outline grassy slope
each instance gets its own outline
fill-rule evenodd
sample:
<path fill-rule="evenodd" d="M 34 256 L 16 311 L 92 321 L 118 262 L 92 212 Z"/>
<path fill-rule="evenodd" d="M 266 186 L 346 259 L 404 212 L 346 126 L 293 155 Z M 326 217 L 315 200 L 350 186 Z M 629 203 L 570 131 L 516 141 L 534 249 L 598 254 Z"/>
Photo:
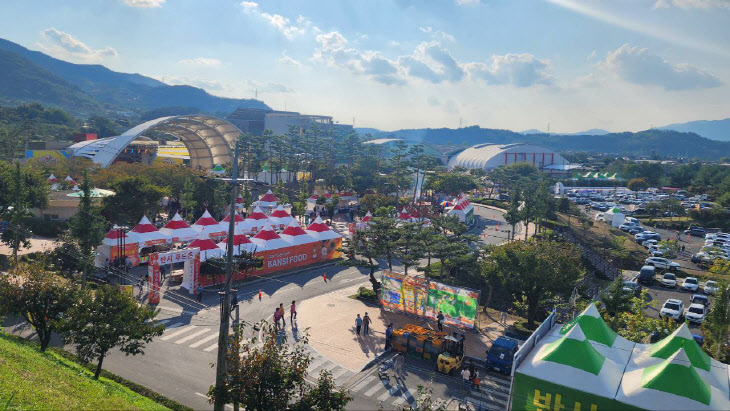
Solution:
<path fill-rule="evenodd" d="M 41 354 L 35 345 L 20 343 L 5 335 L 0 334 L 0 409 L 13 394 L 14 396 L 9 409 L 80 410 L 166 410 L 163 406 L 130 390 L 115 382 L 102 378 L 98 381 L 92 380 L 92 373 L 83 367 L 51 351 Z"/>

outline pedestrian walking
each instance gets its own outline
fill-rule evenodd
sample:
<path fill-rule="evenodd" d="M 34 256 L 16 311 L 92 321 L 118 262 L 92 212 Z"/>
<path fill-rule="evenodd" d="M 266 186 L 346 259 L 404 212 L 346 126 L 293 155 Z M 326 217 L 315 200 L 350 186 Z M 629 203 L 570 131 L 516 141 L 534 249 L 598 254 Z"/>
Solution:
<path fill-rule="evenodd" d="M 681 247 L 681 251 L 684 252 L 685 250 L 685 245 L 682 245 Z"/>
<path fill-rule="evenodd" d="M 404 373 L 403 371 L 404 367 L 404 363 L 405 361 L 403 356 L 402 353 L 399 353 L 395 356 L 394 361 L 394 370 L 395 378 L 403 380 L 404 378 Z"/>
<path fill-rule="evenodd" d="M 501 308 L 501 312 L 500 321 L 503 325 L 507 325 L 508 309 L 506 304 L 503 304 Z"/>
<path fill-rule="evenodd" d="M 279 309 L 280 311 L 280 315 L 282 323 L 282 326 L 285 327 L 285 313 L 283 305 L 283 303 L 280 303 Z"/>
<path fill-rule="evenodd" d="M 297 314 L 295 300 L 293 300 L 290 307 L 290 321 L 292 324 L 292 326 L 295 318 L 296 320 Z"/>
<path fill-rule="evenodd" d="M 368 335 L 369 331 L 369 327 L 371 323 L 371 320 L 367 312 L 365 312 L 365 314 L 363 318 L 363 335 Z"/>
<path fill-rule="evenodd" d="M 461 373 L 463 385 L 465 390 L 468 390 L 471 384 L 471 374 L 468 368 L 465 367 L 462 371 Z"/>
<path fill-rule="evenodd" d="M 278 330 L 279 327 L 279 320 L 281 319 L 281 315 L 282 315 L 280 310 L 277 306 L 277 308 L 275 308 L 274 319 L 275 325 Z"/>
<path fill-rule="evenodd" d="M 356 333 L 359 337 L 360 335 L 360 333 L 363 320 L 362 319 L 358 313 L 355 321 L 356 321 Z"/>
<path fill-rule="evenodd" d="M 439 311 L 437 317 L 437 323 L 438 329 L 439 331 L 443 331 L 443 326 L 444 316 L 442 312 L 443 311 Z"/>
<path fill-rule="evenodd" d="M 387 350 L 391 348 L 391 340 L 393 332 L 393 323 L 390 323 L 387 327 L 385 331 L 385 350 Z"/>
<path fill-rule="evenodd" d="M 203 289 L 201 285 L 198 285 L 197 290 L 197 301 L 200 302 L 202 301 L 203 293 Z"/>

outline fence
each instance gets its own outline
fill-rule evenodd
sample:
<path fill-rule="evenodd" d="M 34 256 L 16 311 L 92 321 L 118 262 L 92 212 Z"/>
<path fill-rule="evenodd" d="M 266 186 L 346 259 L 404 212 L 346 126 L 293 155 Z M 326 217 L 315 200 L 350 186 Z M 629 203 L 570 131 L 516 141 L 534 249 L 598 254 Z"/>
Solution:
<path fill-rule="evenodd" d="M 554 309 L 552 312 L 523 344 L 514 355 L 510 377 L 510 386 L 508 400 L 508 405 L 507 410 L 511 409 L 512 396 L 515 371 L 521 364 L 524 359 L 528 356 L 537 344 L 552 328 L 556 322 L 556 312 Z"/>

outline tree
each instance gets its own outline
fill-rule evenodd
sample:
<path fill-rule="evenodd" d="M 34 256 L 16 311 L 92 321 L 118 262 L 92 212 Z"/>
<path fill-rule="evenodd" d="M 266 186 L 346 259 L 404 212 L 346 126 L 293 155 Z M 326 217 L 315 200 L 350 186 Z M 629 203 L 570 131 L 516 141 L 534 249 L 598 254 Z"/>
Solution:
<path fill-rule="evenodd" d="M 7 202 L 2 214 L 3 220 L 9 221 L 9 227 L 2 234 L 1 239 L 5 243 L 13 250 L 13 261 L 17 266 L 18 260 L 18 252 L 20 248 L 30 247 L 30 233 L 21 226 L 24 221 L 32 216 L 29 210 L 30 204 L 28 200 L 29 194 L 20 167 L 20 163 L 16 163 L 16 167 L 12 175 L 12 181 L 10 185 L 10 191 L 11 195 Z"/>
<path fill-rule="evenodd" d="M 195 197 L 195 186 L 192 178 L 189 178 L 184 181 L 182 191 L 180 195 L 180 205 L 183 211 L 183 215 L 187 217 L 188 212 L 197 209 L 198 203 Z"/>
<path fill-rule="evenodd" d="M 630 310 L 618 314 L 617 333 L 628 340 L 639 343 L 645 343 L 654 332 L 660 338 L 664 338 L 673 332 L 677 327 L 677 323 L 672 319 L 667 318 L 659 319 L 650 317 L 646 314 L 650 308 L 656 309 L 656 301 L 650 300 L 647 290 L 643 289 L 641 294 L 637 297 L 632 297 Z"/>
<path fill-rule="evenodd" d="M 89 291 L 81 292 L 77 302 L 67 310 L 60 328 L 65 342 L 76 346 L 76 352 L 80 359 L 89 362 L 96 359 L 98 364 L 93 379 L 98 379 L 102 369 L 103 361 L 110 350 L 117 347 L 127 355 L 144 354 L 145 344 L 149 343 L 154 337 L 162 335 L 165 325 L 156 323 L 154 319 L 159 311 L 136 303 L 129 295 L 116 286 L 104 285 L 93 292 Z"/>
<path fill-rule="evenodd" d="M 642 178 L 633 178 L 629 180 L 627 184 L 627 188 L 632 191 L 636 192 L 644 190 L 648 188 L 649 184 L 646 178 L 640 177 Z"/>
<path fill-rule="evenodd" d="M 727 352 L 723 345 L 727 342 L 727 337 L 730 326 L 730 289 L 726 282 L 722 281 L 718 283 L 718 289 L 709 313 L 707 315 L 702 325 L 703 334 L 706 339 L 706 346 L 708 351 L 713 357 L 719 361 L 726 361 Z M 730 273 L 730 262 L 727 261 L 717 260 L 710 269 L 712 274 L 725 279 Z"/>
<path fill-rule="evenodd" d="M 137 223 L 143 215 L 149 213 L 154 217 L 156 214 L 161 200 L 167 192 L 164 188 L 151 183 L 148 178 L 140 176 L 126 176 L 118 179 L 111 185 L 111 189 L 115 191 L 115 195 L 103 198 L 103 213 L 110 221 L 120 221 L 132 225 Z"/>
<path fill-rule="evenodd" d="M 397 221 L 391 217 L 374 217 L 371 221 L 369 229 L 370 230 L 376 245 L 378 253 L 385 256 L 388 264 L 388 268 L 392 271 L 392 260 L 395 255 L 396 257 L 396 250 L 398 246 L 399 236 L 399 232 L 397 229 Z"/>
<path fill-rule="evenodd" d="M 86 286 L 88 270 L 93 262 L 95 249 L 103 241 L 106 225 L 104 219 L 100 216 L 98 208 L 92 203 L 91 190 L 92 188 L 88 177 L 88 173 L 84 171 L 83 181 L 80 187 L 81 194 L 78 212 L 69 220 L 69 227 L 72 238 L 78 242 L 81 253 L 82 277 L 82 287 Z"/>
<path fill-rule="evenodd" d="M 273 324 L 263 321 L 256 324 L 243 323 L 235 329 L 228 353 L 228 377 L 226 385 L 218 392 L 212 385 L 207 393 L 211 402 L 215 401 L 240 404 L 244 409 L 254 411 L 294 409 L 342 409 L 351 400 L 344 390 L 335 388 L 328 374 L 321 375 L 315 389 L 310 388 L 306 382 L 307 368 L 311 362 L 311 357 L 306 348 L 307 340 L 306 334 L 293 343 L 285 343 L 286 336 L 279 335 L 278 330 Z"/>
<path fill-rule="evenodd" d="M 49 344 L 52 333 L 56 330 L 61 317 L 73 304 L 75 300 L 75 290 L 72 283 L 45 271 L 43 260 L 17 266 L 6 275 L 0 275 L 0 313 L 8 313 L 20 316 L 33 326 L 39 338 L 41 352 L 45 351 Z"/>
<path fill-rule="evenodd" d="M 491 254 L 487 257 L 485 271 L 487 281 L 501 284 L 504 289 L 512 295 L 514 301 L 524 299 L 526 307 L 527 321 L 527 327 L 533 328 L 539 312 L 545 303 L 557 297 L 568 297 L 584 273 L 579 251 L 571 245 L 552 241 L 525 241 L 523 242 L 513 242 L 500 246 L 491 248 Z"/>
<path fill-rule="evenodd" d="M 342 251 L 347 258 L 342 261 L 343 265 L 368 268 L 369 272 L 370 281 L 374 292 L 377 294 L 379 290 L 379 283 L 375 277 L 375 271 L 378 266 L 377 259 L 379 255 L 379 248 L 371 230 L 367 229 L 361 229 L 355 231 L 351 239 L 346 239 Z M 358 258 L 359 255 L 364 258 Z"/>
<path fill-rule="evenodd" d="M 608 314 L 612 317 L 611 328 L 615 331 L 617 331 L 618 321 L 620 313 L 629 311 L 631 308 L 631 294 L 624 290 L 624 281 L 622 276 L 616 276 L 609 286 L 601 295 L 601 300 Z"/>
<path fill-rule="evenodd" d="M 398 239 L 395 250 L 397 256 L 404 268 L 404 273 L 408 275 L 408 268 L 419 264 L 420 259 L 423 255 L 418 244 L 418 237 L 420 225 L 419 223 L 403 222 L 398 229 Z"/>

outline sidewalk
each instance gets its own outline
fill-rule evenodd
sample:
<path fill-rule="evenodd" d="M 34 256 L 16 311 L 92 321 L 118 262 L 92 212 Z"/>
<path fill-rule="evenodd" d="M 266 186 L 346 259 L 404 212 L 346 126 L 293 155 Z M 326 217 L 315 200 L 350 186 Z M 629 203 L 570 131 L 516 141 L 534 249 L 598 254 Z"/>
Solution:
<path fill-rule="evenodd" d="M 310 345 L 325 357 L 343 367 L 353 371 L 358 372 L 384 351 L 384 332 L 388 323 L 392 322 L 395 329 L 409 323 L 435 329 L 436 324 L 419 318 L 384 310 L 377 306 L 365 303 L 348 297 L 357 293 L 358 286 L 352 286 L 300 302 L 297 309 L 300 314 L 298 321 L 300 330 L 308 329 Z M 465 351 L 468 356 L 483 358 L 493 339 L 504 334 L 504 325 L 496 323 L 492 323 L 480 332 L 466 331 Z M 370 335 L 358 337 L 355 333 L 355 319 L 358 313 L 363 317 L 366 311 L 372 320 Z M 448 332 L 461 330 L 444 325 L 444 331 Z"/>

